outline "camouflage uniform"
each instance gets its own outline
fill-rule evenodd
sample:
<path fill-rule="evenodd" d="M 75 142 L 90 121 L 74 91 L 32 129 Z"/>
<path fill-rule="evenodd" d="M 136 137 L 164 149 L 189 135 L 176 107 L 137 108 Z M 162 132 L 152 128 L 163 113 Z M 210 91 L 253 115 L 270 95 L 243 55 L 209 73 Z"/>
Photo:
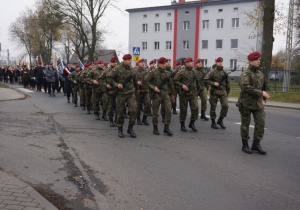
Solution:
<path fill-rule="evenodd" d="M 87 76 L 92 69 L 86 69 L 86 71 L 85 69 L 81 75 L 81 78 L 84 83 L 85 89 L 85 97 L 86 101 L 85 105 L 87 109 L 88 113 L 90 113 L 91 106 L 92 102 L 92 84 L 89 84 L 87 80 Z"/>
<path fill-rule="evenodd" d="M 79 79 L 80 71 L 74 70 L 76 71 L 74 71 L 70 74 L 68 76 L 69 81 L 73 82 L 72 83 L 73 99 L 74 104 L 75 102 L 75 106 L 77 106 L 78 97 L 79 87 L 80 87 L 79 83 Z M 77 83 L 76 85 L 74 82 L 75 80 Z"/>
<path fill-rule="evenodd" d="M 84 107 L 82 108 L 85 109 L 86 98 L 85 95 L 85 82 L 83 80 L 82 76 L 85 70 L 80 70 L 77 76 L 78 76 L 79 85 L 80 101 L 80 106 Z"/>
<path fill-rule="evenodd" d="M 107 113 L 109 118 L 112 119 L 114 116 L 114 109 L 116 101 L 116 97 L 115 94 L 113 94 L 115 90 L 115 88 L 111 88 L 113 89 L 108 90 L 107 95 L 108 95 L 107 104 Z M 109 68 L 105 70 L 105 74 L 103 75 L 105 75 L 106 83 L 109 83 L 107 78 L 109 77 L 109 76 L 113 71 L 115 67 L 111 66 Z"/>
<path fill-rule="evenodd" d="M 206 74 L 205 69 L 204 67 L 198 67 L 194 68 L 194 70 L 197 74 L 197 81 L 198 81 L 200 86 L 198 96 L 200 97 L 201 101 L 201 111 L 206 111 L 207 107 L 207 90 L 209 90 L 209 86 L 208 84 L 204 84 L 204 78 L 201 82 L 200 79 Z"/>
<path fill-rule="evenodd" d="M 124 121 L 124 115 L 125 103 L 127 102 L 129 107 L 129 111 L 130 115 L 129 122 L 130 125 L 134 125 L 135 123 L 137 106 L 135 94 L 135 90 L 138 90 L 137 82 L 135 78 L 135 77 L 129 82 L 123 86 L 123 89 L 119 90 L 116 97 L 117 122 L 117 126 L 120 128 L 123 127 Z M 118 90 L 118 84 L 122 84 L 126 78 L 132 74 L 136 73 L 134 69 L 130 66 L 125 66 L 123 62 L 121 64 L 116 67 L 115 68 L 111 73 L 107 75 L 107 81 L 114 89 Z"/>
<path fill-rule="evenodd" d="M 230 87 L 229 78 L 223 82 L 226 86 L 227 87 L 223 87 L 220 83 L 220 85 L 218 88 L 214 86 L 214 82 L 219 82 L 222 76 L 226 74 L 226 73 L 223 69 L 223 67 L 217 67 L 207 74 L 204 80 L 205 83 L 211 86 L 210 93 L 210 97 L 209 101 L 211 106 L 210 113 L 210 118 L 213 120 L 217 119 L 216 118 L 216 108 L 218 100 L 220 100 L 221 106 L 220 118 L 223 118 L 227 116 L 228 108 L 228 98 L 227 96 L 230 92 Z"/>
<path fill-rule="evenodd" d="M 263 103 L 263 92 L 265 85 L 266 87 L 266 82 L 264 78 L 264 74 L 257 68 L 250 65 L 247 70 L 242 73 L 240 83 L 241 91 L 238 104 L 239 104 L 239 109 L 241 116 L 241 126 L 240 130 L 241 136 L 243 140 L 249 140 L 249 127 L 251 119 L 251 112 L 253 115 L 255 124 L 254 133 L 254 140 L 261 140 L 263 139 L 265 123 L 265 115 Z"/>
<path fill-rule="evenodd" d="M 137 71 L 136 80 L 139 81 L 144 80 L 143 84 L 139 87 L 140 91 L 139 95 L 136 95 L 137 101 L 137 108 L 138 106 L 137 113 L 137 118 L 140 118 L 141 113 L 140 109 L 140 105 L 143 104 L 144 106 L 144 117 L 147 117 L 150 111 L 150 104 L 149 87 L 149 83 L 145 81 L 145 78 L 148 73 L 144 68 L 138 68 Z"/>
<path fill-rule="evenodd" d="M 172 92 L 169 88 L 169 92 L 168 90 L 171 105 L 170 109 L 172 109 L 172 108 L 175 104 L 175 100 L 172 99 Z M 170 67 L 166 67 L 165 70 L 167 72 L 170 74 L 172 74 L 173 71 L 172 71 Z M 165 109 L 163 108 L 161 108 L 161 114 L 164 119 L 165 113 Z M 173 84 L 173 79 L 175 78 L 170 78 L 170 81 L 171 79 Z M 162 107 L 165 107 L 163 104 Z"/>
<path fill-rule="evenodd" d="M 190 80 L 196 73 L 193 69 L 194 68 L 185 67 L 185 68 L 179 71 L 176 75 L 174 79 L 174 84 L 177 89 L 181 91 L 179 93 L 180 109 L 180 113 L 179 118 L 180 118 L 180 122 L 185 122 L 187 113 L 188 103 L 190 104 L 191 114 L 191 121 L 196 121 L 198 118 L 199 110 L 198 106 L 197 91 L 199 87 L 197 80 L 195 79 L 192 84 L 189 88 L 189 91 L 183 91 L 182 86 L 187 84 Z"/>
<path fill-rule="evenodd" d="M 170 97 L 169 92 L 174 93 L 174 86 L 172 80 L 170 80 L 161 88 L 160 93 L 155 92 L 155 87 L 159 86 L 164 78 L 169 77 L 170 73 L 159 67 L 158 68 L 152 71 L 147 75 L 146 80 L 146 81 L 150 83 L 150 88 L 153 92 L 153 105 L 152 103 L 153 114 L 152 121 L 153 125 L 158 125 L 158 116 L 159 106 L 162 105 L 161 109 L 163 109 L 165 113 L 165 125 L 169 125 L 171 121 L 171 101 Z"/>

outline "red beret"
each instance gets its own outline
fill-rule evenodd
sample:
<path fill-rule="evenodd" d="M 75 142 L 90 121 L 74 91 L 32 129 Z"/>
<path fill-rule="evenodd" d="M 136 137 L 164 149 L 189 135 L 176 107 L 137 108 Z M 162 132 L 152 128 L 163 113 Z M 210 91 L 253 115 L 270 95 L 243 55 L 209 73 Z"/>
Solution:
<path fill-rule="evenodd" d="M 223 62 L 223 58 L 221 57 L 217 57 L 219 58 L 215 59 L 215 62 Z"/>
<path fill-rule="evenodd" d="M 80 67 L 78 64 L 74 67 L 76 68 Z"/>
<path fill-rule="evenodd" d="M 176 66 L 181 65 L 180 61 L 178 61 L 177 63 L 176 61 Z"/>
<path fill-rule="evenodd" d="M 84 67 L 88 67 L 92 64 L 91 63 L 88 63 L 84 64 Z"/>
<path fill-rule="evenodd" d="M 99 60 L 95 63 L 98 64 L 103 64 L 103 61 L 101 60 Z"/>
<path fill-rule="evenodd" d="M 252 52 L 254 53 L 250 53 L 248 56 L 248 60 L 251 61 L 255 60 L 261 57 L 261 54 L 258 52 Z"/>
<path fill-rule="evenodd" d="M 117 57 L 113 56 L 110 60 L 111 63 L 114 63 L 118 61 Z"/>
<path fill-rule="evenodd" d="M 201 59 L 197 59 L 196 62 L 197 63 L 202 62 L 202 60 Z"/>
<path fill-rule="evenodd" d="M 152 65 L 150 64 L 155 64 L 155 61 L 153 59 L 152 62 L 151 60 L 149 64 Z"/>
<path fill-rule="evenodd" d="M 167 59 L 164 57 L 162 57 L 158 59 L 158 63 L 161 64 L 163 64 L 167 62 Z"/>
<path fill-rule="evenodd" d="M 184 62 L 186 63 L 191 62 L 193 62 L 193 59 L 191 57 L 187 57 L 189 58 L 186 58 Z"/>
<path fill-rule="evenodd" d="M 124 60 L 128 60 L 132 59 L 132 58 L 131 54 L 125 54 L 122 59 Z"/>
<path fill-rule="evenodd" d="M 137 63 L 137 64 L 141 62 L 144 62 L 144 59 L 140 59 Z"/>

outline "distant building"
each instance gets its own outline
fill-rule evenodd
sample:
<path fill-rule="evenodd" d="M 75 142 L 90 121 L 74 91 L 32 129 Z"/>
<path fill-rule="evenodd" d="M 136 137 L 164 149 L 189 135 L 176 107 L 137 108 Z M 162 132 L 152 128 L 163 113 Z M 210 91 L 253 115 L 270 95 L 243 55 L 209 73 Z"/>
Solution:
<path fill-rule="evenodd" d="M 191 57 L 195 60 L 199 58 L 203 59 L 204 66 L 211 67 L 215 62 L 215 58 L 222 56 L 224 60 L 223 64 L 225 69 L 231 69 L 240 64 L 239 69 L 247 67 L 247 55 L 252 52 L 261 50 L 261 37 L 257 35 L 255 39 L 249 39 L 250 35 L 261 33 L 262 29 L 256 31 L 252 28 L 245 25 L 247 18 L 245 13 L 251 11 L 256 7 L 258 0 L 204 0 L 185 2 L 185 0 L 178 1 L 173 1 L 170 5 L 144 8 L 130 9 L 125 10 L 129 13 L 129 52 L 133 53 L 133 47 L 140 47 L 140 58 L 146 59 L 147 65 L 152 59 L 156 60 L 161 57 L 171 58 L 174 67 L 177 60 L 182 62 L 186 57 Z M 234 72 L 231 76 L 239 76 L 241 72 Z"/>
<path fill-rule="evenodd" d="M 106 64 L 110 63 L 110 59 L 114 56 L 118 57 L 115 50 L 96 50 L 95 55 L 95 61 L 100 60 L 104 60 L 102 61 Z M 74 64 L 78 64 L 78 55 L 74 53 L 71 57 L 69 61 L 70 63 Z M 86 52 L 85 55 L 84 60 L 81 62 L 84 62 L 88 60 L 88 52 Z"/>

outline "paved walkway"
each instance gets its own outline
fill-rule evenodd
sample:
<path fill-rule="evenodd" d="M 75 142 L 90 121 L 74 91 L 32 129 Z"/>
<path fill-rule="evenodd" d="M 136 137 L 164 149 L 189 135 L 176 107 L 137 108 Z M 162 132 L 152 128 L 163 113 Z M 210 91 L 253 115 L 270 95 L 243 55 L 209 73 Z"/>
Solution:
<path fill-rule="evenodd" d="M 9 88 L 0 88 L 0 101 L 13 100 L 17 99 L 21 99 L 25 97 L 25 95 L 24 94 L 17 91 L 13 89 Z"/>
<path fill-rule="evenodd" d="M 31 187 L 25 183 L 14 177 L 6 173 L 7 172 L 0 171 L 0 209 L 7 210 L 5 209 L 28 210 L 58 210 L 54 206 L 43 197 Z"/>

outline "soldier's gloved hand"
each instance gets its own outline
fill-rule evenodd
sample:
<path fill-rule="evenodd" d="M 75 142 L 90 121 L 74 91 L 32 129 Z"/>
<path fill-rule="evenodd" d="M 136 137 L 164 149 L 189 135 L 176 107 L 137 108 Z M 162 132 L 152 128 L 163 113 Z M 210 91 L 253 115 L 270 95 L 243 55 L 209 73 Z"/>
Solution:
<path fill-rule="evenodd" d="M 106 89 L 111 89 L 112 88 L 108 83 L 106 87 L 108 88 Z"/>
<path fill-rule="evenodd" d="M 190 90 L 189 89 L 186 85 L 182 85 L 182 89 L 184 89 L 186 91 Z"/>
<path fill-rule="evenodd" d="M 217 81 L 216 83 L 215 81 L 214 86 L 218 87 L 220 85 Z"/>
<path fill-rule="evenodd" d="M 122 84 L 118 84 L 118 88 L 121 89 L 123 89 L 123 85 Z"/>
<path fill-rule="evenodd" d="M 74 81 L 74 84 L 77 84 L 77 81 Z"/>
<path fill-rule="evenodd" d="M 154 90 L 154 91 L 158 93 L 160 92 L 160 88 L 159 90 L 156 86 Z"/>
<path fill-rule="evenodd" d="M 140 81 L 138 81 L 138 85 L 142 86 L 140 85 L 144 84 Z"/>
<path fill-rule="evenodd" d="M 100 84 L 95 80 L 94 79 L 93 84 L 98 85 Z"/>

